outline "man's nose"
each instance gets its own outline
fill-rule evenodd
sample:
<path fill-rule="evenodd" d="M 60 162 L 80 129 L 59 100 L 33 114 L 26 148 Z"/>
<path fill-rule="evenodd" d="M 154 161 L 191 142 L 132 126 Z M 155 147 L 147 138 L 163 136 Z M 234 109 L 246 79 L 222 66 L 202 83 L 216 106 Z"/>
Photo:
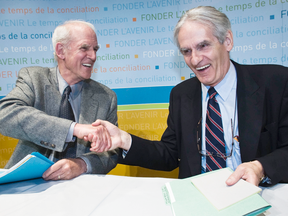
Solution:
<path fill-rule="evenodd" d="M 96 51 L 92 50 L 89 50 L 88 53 L 87 57 L 91 59 L 93 62 L 96 61 Z"/>
<path fill-rule="evenodd" d="M 192 65 L 197 66 L 195 65 L 199 65 L 198 64 L 203 58 L 200 52 L 196 50 L 193 50 L 191 56 L 191 61 Z"/>

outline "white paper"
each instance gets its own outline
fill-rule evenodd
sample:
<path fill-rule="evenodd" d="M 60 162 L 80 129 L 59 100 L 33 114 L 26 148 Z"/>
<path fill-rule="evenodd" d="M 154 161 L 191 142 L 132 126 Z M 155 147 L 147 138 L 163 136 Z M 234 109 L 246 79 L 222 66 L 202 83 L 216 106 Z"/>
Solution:
<path fill-rule="evenodd" d="M 220 170 L 214 171 L 208 174 L 200 176 L 191 180 L 195 187 L 211 202 L 213 206 L 219 210 L 223 209 L 244 199 L 245 198 L 250 196 L 261 191 L 261 188 L 253 185 L 241 179 L 235 185 L 231 186 L 227 186 L 225 182 L 231 174 L 233 172 L 229 168 L 221 169 Z"/>

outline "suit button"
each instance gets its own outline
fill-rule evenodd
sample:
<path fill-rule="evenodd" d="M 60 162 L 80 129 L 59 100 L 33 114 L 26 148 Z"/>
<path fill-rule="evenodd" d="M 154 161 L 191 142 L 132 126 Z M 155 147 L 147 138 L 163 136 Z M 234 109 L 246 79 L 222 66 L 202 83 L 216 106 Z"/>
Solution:
<path fill-rule="evenodd" d="M 56 147 L 55 144 L 51 144 L 51 147 L 54 148 Z"/>

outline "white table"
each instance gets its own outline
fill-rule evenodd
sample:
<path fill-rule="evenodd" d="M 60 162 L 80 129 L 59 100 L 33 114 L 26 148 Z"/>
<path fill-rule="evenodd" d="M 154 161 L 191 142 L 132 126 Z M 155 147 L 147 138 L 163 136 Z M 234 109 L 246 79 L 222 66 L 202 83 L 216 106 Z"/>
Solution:
<path fill-rule="evenodd" d="M 13 215 L 46 216 L 50 215 L 57 216 L 75 215 L 84 216 L 104 216 L 108 215 L 115 216 L 121 215 L 126 216 L 172 216 L 172 212 L 169 206 L 166 205 L 163 198 L 161 188 L 165 183 L 175 179 L 159 178 L 151 178 L 129 177 L 106 175 L 84 175 L 69 181 L 46 181 L 39 179 L 3 185 L 0 185 L 0 216 Z M 262 195 L 266 201 L 273 206 L 264 215 L 269 216 L 288 215 L 288 184 L 279 184 L 271 188 L 264 189 Z"/>

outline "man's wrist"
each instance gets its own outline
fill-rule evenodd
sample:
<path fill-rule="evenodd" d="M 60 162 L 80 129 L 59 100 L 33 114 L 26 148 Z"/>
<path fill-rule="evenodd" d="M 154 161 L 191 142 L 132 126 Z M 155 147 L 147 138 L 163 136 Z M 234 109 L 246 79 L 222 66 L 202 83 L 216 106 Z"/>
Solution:
<path fill-rule="evenodd" d="M 88 174 L 92 173 L 92 167 L 88 158 L 82 155 L 82 156 L 77 157 L 78 159 L 82 159 L 82 160 L 85 164 L 85 172 L 84 173 Z"/>
<path fill-rule="evenodd" d="M 119 147 L 127 151 L 129 151 L 129 150 L 131 147 L 132 142 L 132 138 L 130 134 L 124 131 L 120 132 L 122 133 L 121 138 L 122 136 L 121 141 L 122 139 L 122 145 Z"/>
<path fill-rule="evenodd" d="M 73 136 L 74 136 L 78 137 L 80 128 L 79 129 L 79 124 L 77 123 L 75 123 L 73 130 Z"/>
<path fill-rule="evenodd" d="M 79 157 L 75 159 L 79 162 L 77 162 L 79 166 L 82 173 L 83 175 L 83 173 L 87 173 L 87 165 L 85 161 L 80 157 Z"/>
<path fill-rule="evenodd" d="M 259 179 L 263 179 L 261 178 L 265 176 L 264 174 L 264 170 L 262 164 L 257 160 L 251 162 L 251 164 L 252 162 L 255 167 L 256 174 L 258 174 Z"/>

